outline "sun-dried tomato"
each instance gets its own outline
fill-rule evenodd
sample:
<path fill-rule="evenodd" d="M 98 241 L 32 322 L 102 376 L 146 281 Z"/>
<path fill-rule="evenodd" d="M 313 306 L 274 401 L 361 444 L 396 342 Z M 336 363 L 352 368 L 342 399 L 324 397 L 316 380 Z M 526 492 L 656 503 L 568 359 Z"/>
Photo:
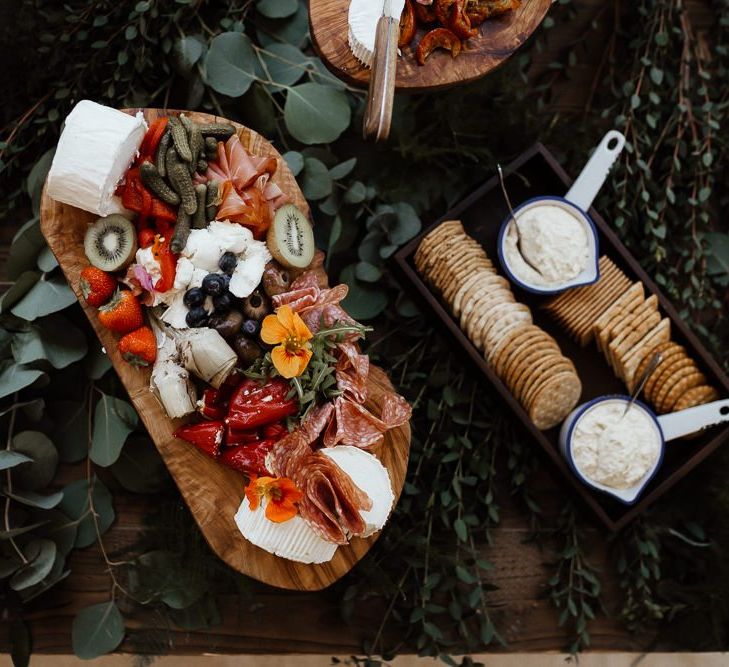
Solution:
<path fill-rule="evenodd" d="M 428 5 L 423 5 L 416 1 L 413 7 L 417 24 L 426 26 L 436 22 L 437 17 L 434 4 Z"/>
<path fill-rule="evenodd" d="M 434 0 L 433 4 L 438 21 L 442 27 L 448 27 L 450 20 L 452 6 L 455 4 L 456 0 Z"/>
<path fill-rule="evenodd" d="M 466 40 L 476 36 L 478 33 L 478 29 L 472 27 L 470 20 L 465 10 L 467 0 L 456 0 L 452 6 L 451 11 L 450 20 L 448 25 L 453 32 L 461 39 Z"/>
<path fill-rule="evenodd" d="M 472 27 L 480 26 L 486 19 L 511 11 L 518 8 L 521 4 L 520 0 L 467 0 L 465 12 L 469 19 Z"/>
<path fill-rule="evenodd" d="M 397 47 L 402 48 L 410 44 L 415 36 L 416 30 L 416 23 L 412 0 L 406 0 L 405 5 L 400 20 L 400 33 Z"/>
<path fill-rule="evenodd" d="M 453 59 L 461 52 L 461 43 L 457 36 L 450 30 L 445 28 L 437 28 L 427 33 L 420 41 L 416 54 L 418 63 L 423 66 L 426 60 L 434 49 L 439 48 L 450 50 Z"/>

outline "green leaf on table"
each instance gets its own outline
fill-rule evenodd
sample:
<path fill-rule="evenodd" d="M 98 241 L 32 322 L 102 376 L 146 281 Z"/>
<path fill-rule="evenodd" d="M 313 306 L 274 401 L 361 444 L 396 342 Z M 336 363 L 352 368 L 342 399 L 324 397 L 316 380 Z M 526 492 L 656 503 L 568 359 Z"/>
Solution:
<path fill-rule="evenodd" d="M 356 265 L 349 265 L 342 270 L 340 280 L 349 286 L 349 291 L 341 306 L 356 320 L 367 320 L 376 317 L 386 308 L 388 300 L 383 292 L 364 285 L 355 278 Z"/>
<path fill-rule="evenodd" d="M 6 495 L 20 503 L 28 506 L 47 510 L 56 507 L 63 500 L 63 492 L 59 491 L 46 495 L 40 494 L 32 491 L 14 490 L 10 493 L 6 487 L 3 491 Z"/>
<path fill-rule="evenodd" d="M 42 279 L 33 286 L 11 310 L 13 314 L 25 320 L 32 321 L 39 317 L 45 316 L 68 307 L 76 301 L 76 297 L 62 276 L 58 275 L 46 280 Z"/>
<path fill-rule="evenodd" d="M 48 411 L 54 423 L 51 435 L 59 453 L 60 460 L 66 463 L 78 462 L 86 457 L 88 453 L 88 416 L 85 403 L 70 401 L 55 401 L 48 404 Z"/>
<path fill-rule="evenodd" d="M 21 618 L 12 623 L 9 634 L 11 642 L 11 658 L 13 667 L 28 667 L 32 650 L 32 638 L 27 624 Z"/>
<path fill-rule="evenodd" d="M 23 272 L 36 269 L 38 254 L 47 245 L 40 229 L 39 217 L 35 217 L 24 224 L 17 232 L 13 239 L 9 256 L 5 270 L 7 277 L 11 280 L 18 278 Z"/>
<path fill-rule="evenodd" d="M 711 275 L 729 274 L 729 234 L 717 232 L 709 232 L 705 237 L 709 244 L 707 256 L 707 272 Z"/>
<path fill-rule="evenodd" d="M 137 413 L 129 403 L 115 397 L 104 394 L 101 399 L 97 402 L 94 415 L 94 422 L 91 447 L 89 455 L 93 462 L 103 467 L 108 467 L 117 460 L 128 435 L 135 429 L 139 421 Z"/>
<path fill-rule="evenodd" d="M 221 620 L 220 614 L 214 596 L 210 594 L 206 594 L 199 600 L 186 608 L 180 609 L 169 609 L 169 616 L 176 625 L 183 629 L 193 631 L 202 630 L 210 628 L 220 624 Z"/>
<path fill-rule="evenodd" d="M 136 559 L 135 578 L 129 582 L 133 593 L 137 599 L 153 600 L 160 600 L 173 609 L 183 609 L 190 606 L 202 597 L 205 591 L 202 579 L 193 572 L 184 567 L 179 556 L 171 551 L 161 550 L 156 550 L 141 555 Z"/>
<path fill-rule="evenodd" d="M 83 365 L 87 375 L 91 380 L 100 380 L 112 366 L 110 359 L 102 347 L 99 341 L 95 338 L 91 344 L 90 349 L 84 359 Z"/>
<path fill-rule="evenodd" d="M 54 541 L 60 553 L 67 555 L 74 547 L 77 531 L 77 523 L 68 517 L 58 509 L 54 508 L 49 510 L 37 510 L 31 511 L 30 518 L 39 522 L 35 525 L 43 525 L 42 529 L 36 532 L 38 535 Z"/>
<path fill-rule="evenodd" d="M 309 41 L 308 35 L 309 31 L 308 10 L 305 2 L 300 2 L 297 11 L 291 16 L 280 19 L 273 19 L 262 17 L 256 21 L 256 35 L 261 45 L 266 47 L 275 42 L 287 43 L 303 49 Z"/>
<path fill-rule="evenodd" d="M 358 262 L 355 271 L 356 278 L 364 282 L 373 283 L 378 281 L 382 275 L 382 271 L 376 266 L 367 262 Z"/>
<path fill-rule="evenodd" d="M 124 446 L 118 459 L 110 468 L 113 475 L 124 488 L 135 493 L 156 493 L 162 490 L 168 483 L 170 479 L 167 469 L 151 439 L 146 436 L 130 437 Z"/>
<path fill-rule="evenodd" d="M 333 186 L 333 182 L 330 174 L 325 164 L 316 158 L 308 157 L 303 160 L 305 166 L 300 179 L 300 183 L 302 191 L 306 198 L 314 201 L 325 198 L 332 192 Z"/>
<path fill-rule="evenodd" d="M 29 327 L 27 331 L 16 333 L 13 338 L 12 347 L 13 356 L 18 364 L 26 364 L 41 360 L 47 360 L 54 368 L 61 369 L 83 358 L 87 352 L 87 345 L 84 333 L 61 315 L 54 314 Z"/>
<path fill-rule="evenodd" d="M 13 590 L 18 591 L 34 586 L 44 579 L 50 572 L 56 559 L 57 547 L 53 541 L 46 539 L 39 539 L 29 542 L 23 549 L 24 556 L 28 562 L 15 572 L 10 581 L 10 586 Z"/>
<path fill-rule="evenodd" d="M 330 175 L 334 180 L 338 180 L 345 177 L 350 174 L 356 165 L 357 161 L 357 157 L 353 157 L 341 163 L 330 169 Z"/>
<path fill-rule="evenodd" d="M 24 463 L 30 462 L 33 460 L 21 453 L 8 450 L 0 450 L 0 470 L 4 470 L 12 468 Z"/>
<path fill-rule="evenodd" d="M 396 221 L 393 227 L 389 230 L 388 237 L 392 244 L 398 245 L 402 245 L 416 236 L 421 231 L 421 221 L 414 208 L 408 203 L 400 202 L 392 205 L 397 217 Z"/>
<path fill-rule="evenodd" d="M 288 151 L 282 155 L 292 173 L 296 178 L 304 167 L 304 158 L 302 154 L 296 151 Z"/>
<path fill-rule="evenodd" d="M 22 464 L 13 472 L 13 481 L 22 489 L 30 491 L 37 491 L 49 485 L 55 476 L 59 458 L 58 453 L 52 442 L 44 433 L 37 431 L 22 431 L 13 437 L 12 446 L 13 452 L 20 453 L 28 457 L 30 462 Z"/>
<path fill-rule="evenodd" d="M 264 71 L 264 79 L 266 72 L 272 84 L 279 84 L 273 87 L 274 91 L 283 86 L 291 86 L 301 79 L 306 73 L 308 59 L 301 50 L 291 44 L 275 43 L 269 45 L 259 53 Z"/>
<path fill-rule="evenodd" d="M 75 542 L 75 548 L 83 548 L 93 543 L 97 538 L 94 520 L 90 513 L 88 493 L 88 483 L 86 479 L 82 479 L 67 485 L 62 492 L 62 500 L 59 505 L 59 510 L 71 519 L 78 522 L 78 529 Z M 99 531 L 102 535 L 113 523 L 115 515 L 112 503 L 112 496 L 101 480 L 95 477 L 93 481 L 93 488 L 92 499 L 94 508 L 98 517 Z"/>
<path fill-rule="evenodd" d="M 48 522 L 43 520 L 7 530 L 0 530 L 0 540 L 5 540 L 19 536 L 43 526 Z M 49 512 L 54 510 L 43 510 Z"/>
<path fill-rule="evenodd" d="M 57 552 L 53 566 L 48 574 L 38 583 L 33 586 L 24 589 L 20 592 L 20 596 L 24 603 L 26 603 L 42 594 L 49 589 L 67 577 L 70 573 L 70 569 L 65 569 L 65 558 L 64 554 Z"/>
<path fill-rule="evenodd" d="M 40 252 L 37 258 L 37 265 L 40 270 L 47 273 L 58 267 L 58 261 L 49 246 L 45 246 Z"/>
<path fill-rule="evenodd" d="M 362 182 L 358 181 L 354 181 L 348 188 L 343 197 L 343 202 L 350 204 L 358 204 L 365 200 L 366 196 L 366 188 Z"/>
<path fill-rule="evenodd" d="M 236 32 L 226 32 L 216 36 L 211 42 L 204 63 L 205 80 L 211 88 L 217 92 L 232 97 L 240 97 L 249 89 L 251 85 L 259 76 L 259 66 L 257 56 L 247 35 Z"/>
<path fill-rule="evenodd" d="M 41 276 L 40 272 L 34 271 L 26 271 L 21 274 L 9 288 L 0 298 L 0 313 L 8 311 L 37 283 Z"/>
<path fill-rule="evenodd" d="M 33 384 L 41 377 L 47 377 L 45 373 L 41 371 L 27 368 L 10 360 L 6 360 L 0 363 L 0 398 L 3 398 Z"/>
<path fill-rule="evenodd" d="M 286 18 L 296 13 L 299 5 L 298 0 L 258 0 L 256 7 L 257 11 L 268 18 Z"/>
<path fill-rule="evenodd" d="M 75 655 L 81 659 L 90 660 L 111 652 L 118 647 L 124 637 L 124 623 L 120 612 L 114 601 L 109 601 L 87 607 L 79 612 L 74 619 L 72 627 L 72 645 Z"/>
<path fill-rule="evenodd" d="M 175 69 L 180 75 L 188 76 L 195 64 L 199 61 L 203 54 L 205 49 L 205 45 L 198 36 L 193 36 L 187 35 L 180 38 L 175 41 L 172 49 L 172 62 Z"/>
<path fill-rule="evenodd" d="M 317 83 L 309 82 L 295 86 L 288 91 L 284 108 L 284 118 L 286 126 L 293 137 L 305 144 L 327 143 L 336 140 L 350 124 L 351 112 L 347 96 L 342 91 Z"/>

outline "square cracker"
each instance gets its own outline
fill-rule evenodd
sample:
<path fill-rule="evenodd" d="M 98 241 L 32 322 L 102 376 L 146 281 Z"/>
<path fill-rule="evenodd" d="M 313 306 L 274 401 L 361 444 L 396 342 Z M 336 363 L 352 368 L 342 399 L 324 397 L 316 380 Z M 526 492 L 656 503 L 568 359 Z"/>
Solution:
<path fill-rule="evenodd" d="M 670 341 L 670 319 L 664 317 L 655 327 L 645 334 L 645 335 L 630 351 L 627 355 L 620 360 L 620 365 L 623 374 L 622 379 L 629 385 L 632 383 L 636 369 L 646 354 L 650 354 L 659 344 Z"/>
<path fill-rule="evenodd" d="M 616 301 L 597 319 L 593 327 L 596 343 L 601 352 L 605 353 L 611 330 L 616 326 L 627 316 L 644 302 L 644 285 L 640 282 L 635 283 Z"/>

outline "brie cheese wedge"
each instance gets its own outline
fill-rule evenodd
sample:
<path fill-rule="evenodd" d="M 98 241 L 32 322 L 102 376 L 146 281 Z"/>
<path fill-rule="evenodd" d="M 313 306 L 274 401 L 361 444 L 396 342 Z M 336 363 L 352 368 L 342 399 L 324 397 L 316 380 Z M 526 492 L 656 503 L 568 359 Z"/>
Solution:
<path fill-rule="evenodd" d="M 348 42 L 354 56 L 366 67 L 371 67 L 374 53 L 377 24 L 382 14 L 382 3 L 375 0 L 351 0 L 348 15 Z"/>
<path fill-rule="evenodd" d="M 133 116 L 88 100 L 82 100 L 73 109 L 67 117 L 48 176 L 47 185 L 49 196 L 53 199 L 102 216 L 125 211 L 113 191 L 135 157 L 146 131 L 147 127 L 141 112 Z"/>
<path fill-rule="evenodd" d="M 362 511 L 361 515 L 367 524 L 366 531 L 363 537 L 367 537 L 383 528 L 392 510 L 395 498 L 388 471 L 374 455 L 357 447 L 346 445 L 340 445 L 321 449 L 320 452 L 332 459 L 340 468 L 350 476 L 354 483 L 368 495 L 372 501 L 373 505 L 369 511 Z"/>

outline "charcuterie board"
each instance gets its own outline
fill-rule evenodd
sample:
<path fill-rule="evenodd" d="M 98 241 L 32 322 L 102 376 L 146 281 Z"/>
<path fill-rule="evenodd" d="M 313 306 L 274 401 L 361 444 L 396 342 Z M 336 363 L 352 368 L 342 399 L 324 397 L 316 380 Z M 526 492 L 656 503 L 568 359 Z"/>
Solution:
<path fill-rule="evenodd" d="M 318 565 L 303 564 L 279 558 L 257 547 L 242 537 L 233 518 L 244 496 L 243 475 L 224 467 L 172 435 L 182 420 L 171 421 L 149 388 L 150 370 L 133 367 L 123 361 L 111 332 L 101 326 L 96 310 L 85 303 L 78 288 L 80 271 L 87 265 L 83 244 L 86 227 L 96 216 L 53 200 L 44 192 L 41 207 L 41 229 L 115 369 L 208 543 L 220 558 L 237 571 L 274 586 L 298 590 L 318 590 L 326 587 L 348 572 L 368 551 L 379 533 L 365 539 L 355 538 L 346 546 L 340 547 L 331 561 Z M 382 444 L 375 447 L 373 452 L 388 470 L 395 496 L 399 496 L 404 482 L 410 443 L 410 428 L 407 424 L 388 431 Z M 286 163 L 272 145 L 252 130 L 236 124 L 241 144 L 253 154 L 278 158 L 279 167 L 273 179 L 302 211 L 308 211 L 307 203 Z M 382 392 L 392 390 L 391 384 L 381 369 L 372 367 L 369 374 L 367 408 L 377 408 Z M 189 117 L 201 123 L 219 122 L 218 118 L 198 113 L 188 113 Z M 143 109 L 145 119 L 150 122 L 167 113 L 161 110 Z"/>
<path fill-rule="evenodd" d="M 511 391 L 468 338 L 448 309 L 448 305 L 416 269 L 415 254 L 423 238 L 446 220 L 460 220 L 464 229 L 498 265 L 497 245 L 501 224 L 509 212 L 500 189 L 498 175 L 494 176 L 437 220 L 396 254 L 395 259 L 401 272 L 447 332 L 458 343 L 456 347 L 483 378 L 492 384 L 559 473 L 561 479 L 576 492 L 603 523 L 612 531 L 620 530 L 672 487 L 721 445 L 729 441 L 729 425 L 717 426 L 667 448 L 662 464 L 635 504 L 627 505 L 584 485 L 572 472 L 559 450 L 559 425 L 541 431 Z M 712 386 L 723 396 L 729 395 L 729 379 L 681 318 L 672 304 L 662 293 L 600 215 L 591 207 L 589 213 L 596 226 L 600 251 L 628 280 L 641 282 L 647 295 L 654 296 L 663 315 L 670 320 L 671 338 L 683 347 Z M 581 403 L 606 395 L 626 393 L 626 389 L 594 344 L 582 346 L 567 334 L 565 328 L 552 318 L 545 307 L 550 302 L 548 297 L 531 293 L 509 282 L 517 300 L 529 307 L 535 323 L 557 342 L 561 351 L 573 364 L 582 382 Z M 504 171 L 506 188 L 514 204 L 539 197 L 561 195 L 572 185 L 572 181 L 545 147 L 538 144 L 512 162 Z"/>
<path fill-rule="evenodd" d="M 502 64 L 525 43 L 542 22 L 551 4 L 551 0 L 523 0 L 520 7 L 506 15 L 487 20 L 483 23 L 477 36 L 468 40 L 467 44 L 457 58 L 451 58 L 450 53 L 443 51 L 434 52 L 423 67 L 416 62 L 414 44 L 404 48 L 398 60 L 395 89 L 410 92 L 419 92 L 444 88 L 473 81 L 482 77 Z M 313 44 L 325 65 L 336 75 L 351 85 L 364 87 L 368 85 L 370 71 L 353 56 L 347 41 L 349 0 L 309 0 L 310 30 Z"/>

